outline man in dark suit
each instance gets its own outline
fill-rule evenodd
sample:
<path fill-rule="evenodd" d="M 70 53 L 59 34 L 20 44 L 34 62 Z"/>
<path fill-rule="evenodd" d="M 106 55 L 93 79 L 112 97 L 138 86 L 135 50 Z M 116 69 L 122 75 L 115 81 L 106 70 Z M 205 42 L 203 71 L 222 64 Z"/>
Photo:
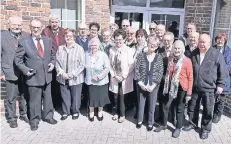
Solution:
<path fill-rule="evenodd" d="M 201 125 L 201 132 L 200 139 L 207 139 L 212 127 L 213 112 L 215 103 L 215 94 L 220 95 L 223 91 L 225 84 L 225 78 L 227 73 L 226 64 L 223 55 L 217 50 L 211 47 L 210 36 L 206 34 L 202 34 L 199 38 L 198 49 L 195 49 L 192 53 L 193 75 L 194 76 L 193 83 L 193 92 L 191 97 L 191 101 L 189 105 L 189 111 L 188 109 L 189 116 L 189 120 L 190 124 L 182 129 L 185 131 L 190 131 L 190 130 L 198 127 L 199 113 L 200 107 L 200 103 L 202 103 L 203 107 Z"/>
<path fill-rule="evenodd" d="M 60 45 L 64 45 L 65 44 L 64 33 L 64 28 L 60 27 L 59 28 L 60 21 L 59 17 L 56 15 L 50 15 L 49 18 L 49 25 L 42 31 L 42 35 L 44 35 L 52 39 L 52 48 L 54 53 L 56 53 L 57 50 Z M 60 86 L 58 82 L 56 80 L 56 76 L 57 74 L 55 68 L 53 71 L 51 87 L 52 95 L 53 102 L 55 109 L 59 109 L 61 106 L 61 97 Z"/>
<path fill-rule="evenodd" d="M 14 16 L 9 18 L 9 30 L 7 30 L 3 32 L 1 32 L 1 47 L 0 51 L 1 55 L 1 80 L 7 81 L 6 82 L 6 93 L 7 97 L 6 102 L 6 110 L 8 115 L 6 118 L 8 121 L 11 128 L 15 128 L 19 125 L 17 124 L 16 107 L 16 100 L 19 93 L 19 109 L 20 115 L 19 119 L 23 120 L 28 123 L 29 121 L 27 117 L 27 113 L 26 102 L 24 97 L 25 89 L 21 73 L 18 68 L 17 68 L 13 62 L 15 53 L 18 47 L 18 40 L 26 36 L 27 34 L 23 32 L 22 31 L 22 19 L 19 17 Z"/>
<path fill-rule="evenodd" d="M 86 24 L 85 23 L 81 23 L 78 28 L 78 32 L 79 34 L 76 38 L 76 40 L 77 44 L 78 44 L 83 47 L 84 51 L 87 51 L 89 46 L 88 45 L 90 38 L 89 40 L 88 32 L 88 28 Z"/>
<path fill-rule="evenodd" d="M 25 76 L 26 83 L 28 87 L 29 96 L 30 122 L 31 130 L 34 131 L 38 129 L 38 125 L 41 118 L 41 114 L 42 104 L 43 102 L 43 117 L 45 121 L 51 124 L 56 124 L 57 122 L 53 117 L 54 113 L 52 100 L 51 97 L 51 91 L 52 71 L 54 68 L 55 61 L 55 57 L 52 51 L 52 40 L 47 37 L 41 36 L 42 28 L 42 24 L 39 19 L 32 20 L 30 25 L 31 31 L 31 35 L 20 40 L 18 48 L 16 52 L 15 59 L 15 63 Z"/>

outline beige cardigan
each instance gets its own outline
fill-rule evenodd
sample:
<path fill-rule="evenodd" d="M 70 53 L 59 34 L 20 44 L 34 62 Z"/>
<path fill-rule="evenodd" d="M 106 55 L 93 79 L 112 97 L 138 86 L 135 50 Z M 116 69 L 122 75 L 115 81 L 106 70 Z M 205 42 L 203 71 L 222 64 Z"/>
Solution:
<path fill-rule="evenodd" d="M 113 68 L 112 64 L 116 55 L 118 51 L 118 50 L 116 47 L 112 47 L 109 52 L 110 66 L 110 72 L 111 76 L 110 79 L 109 90 L 114 93 L 118 93 L 118 81 L 114 78 L 113 77 L 117 75 L 122 77 L 125 78 L 122 82 L 122 90 L 123 94 L 125 94 L 129 93 L 133 91 L 133 79 L 134 61 L 133 56 L 135 51 L 125 45 L 123 47 L 119 48 L 121 54 L 119 59 L 121 60 L 121 65 L 122 73 L 117 73 Z"/>

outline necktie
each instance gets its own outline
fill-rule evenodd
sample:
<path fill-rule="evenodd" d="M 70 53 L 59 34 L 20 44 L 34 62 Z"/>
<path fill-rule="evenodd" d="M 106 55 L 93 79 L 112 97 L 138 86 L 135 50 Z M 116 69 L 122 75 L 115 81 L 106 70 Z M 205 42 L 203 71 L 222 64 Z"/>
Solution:
<path fill-rule="evenodd" d="M 44 53 L 42 46 L 40 42 L 40 38 L 35 39 L 38 41 L 37 44 L 38 54 L 39 52 L 40 57 L 42 57 L 43 59 Z"/>

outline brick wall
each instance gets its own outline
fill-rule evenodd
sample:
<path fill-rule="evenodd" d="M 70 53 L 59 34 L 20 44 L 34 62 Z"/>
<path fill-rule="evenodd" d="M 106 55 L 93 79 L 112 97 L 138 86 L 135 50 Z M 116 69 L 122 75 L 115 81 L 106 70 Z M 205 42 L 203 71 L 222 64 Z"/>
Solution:
<path fill-rule="evenodd" d="M 86 7 L 85 12 L 85 19 L 87 24 L 94 21 L 94 22 L 98 22 L 101 26 L 101 28 L 107 28 L 109 26 L 110 22 L 110 13 L 109 0 L 86 0 L 85 3 Z"/>
<path fill-rule="evenodd" d="M 186 28 L 187 24 L 191 22 L 196 24 L 198 32 L 203 33 L 201 32 L 209 33 L 210 23 L 211 19 L 212 7 L 212 1 L 214 0 L 186 0 L 185 3 L 185 26 Z"/>

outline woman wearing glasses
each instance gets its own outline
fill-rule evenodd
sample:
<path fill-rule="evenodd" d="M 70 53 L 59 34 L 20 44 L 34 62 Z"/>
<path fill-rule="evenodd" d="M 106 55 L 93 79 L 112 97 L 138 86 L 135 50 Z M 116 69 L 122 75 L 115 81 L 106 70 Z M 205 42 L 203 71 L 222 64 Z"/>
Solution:
<path fill-rule="evenodd" d="M 101 43 L 103 39 L 102 40 L 102 35 L 101 37 L 98 33 L 100 29 L 100 25 L 99 24 L 95 22 L 91 22 L 89 25 L 90 36 L 89 37 L 90 39 L 94 38 L 98 38 L 100 41 Z"/>
<path fill-rule="evenodd" d="M 70 29 L 66 29 L 64 33 L 65 34 L 64 36 L 66 44 L 59 47 L 56 54 L 56 62 L 57 80 L 60 84 L 61 95 L 62 99 L 62 107 L 63 113 L 61 119 L 61 120 L 65 120 L 69 115 L 73 115 L 72 116 L 73 121 L 79 117 L 79 110 L 81 103 L 81 98 L 82 84 L 84 81 L 84 74 L 85 56 L 83 48 L 76 43 L 75 42 L 76 35 L 75 34 L 75 30 Z"/>
<path fill-rule="evenodd" d="M 145 53 L 139 53 L 136 60 L 135 69 L 135 78 L 138 84 L 138 95 L 139 93 L 138 99 L 139 105 L 138 114 L 138 118 L 136 128 L 141 128 L 143 120 L 144 110 L 146 100 L 147 100 L 148 106 L 148 119 L 147 130 L 150 131 L 153 129 L 155 107 L 157 98 L 157 94 L 159 87 L 159 85 L 163 76 L 163 63 L 162 56 L 155 52 L 158 47 L 160 41 L 153 36 L 150 36 L 148 40 L 148 51 Z"/>
<path fill-rule="evenodd" d="M 119 29 L 114 32 L 115 45 L 116 46 L 111 48 L 109 52 L 110 66 L 110 75 L 111 73 L 110 85 L 109 89 L 113 94 L 114 92 L 114 102 L 112 111 L 113 115 L 113 120 L 117 120 L 119 118 L 118 122 L 121 123 L 125 121 L 125 112 L 124 95 L 133 91 L 133 76 L 134 62 L 132 57 L 133 55 L 133 51 L 124 44 L 126 36 L 126 32 L 122 30 Z M 118 102 L 119 100 L 119 104 L 118 106 Z"/>
<path fill-rule="evenodd" d="M 97 119 L 100 121 L 104 120 L 103 119 L 103 108 L 105 105 L 110 103 L 108 95 L 108 86 L 109 80 L 108 76 L 109 70 L 110 65 L 108 57 L 106 53 L 102 51 L 100 51 L 100 42 L 97 37 L 90 40 L 90 46 L 91 50 L 87 52 L 85 57 L 86 63 L 85 67 L 86 69 L 86 73 L 85 82 L 88 86 L 89 94 L 89 107 L 90 111 L 89 116 L 89 121 L 94 121 L 94 108 L 98 108 L 98 112 Z"/>

